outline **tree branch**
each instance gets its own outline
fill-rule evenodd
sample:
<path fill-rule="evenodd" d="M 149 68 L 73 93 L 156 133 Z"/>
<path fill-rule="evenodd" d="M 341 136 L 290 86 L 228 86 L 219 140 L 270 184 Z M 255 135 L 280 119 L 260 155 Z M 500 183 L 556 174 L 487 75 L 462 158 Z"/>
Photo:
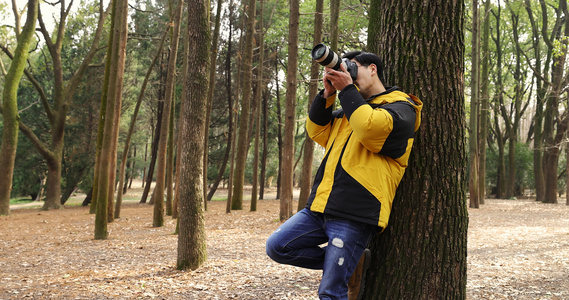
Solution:
<path fill-rule="evenodd" d="M 96 53 L 103 48 L 98 47 L 99 41 L 101 37 L 104 25 L 105 20 L 110 12 L 111 8 L 111 4 L 110 3 L 105 12 L 99 14 L 99 18 L 98 25 L 91 47 L 89 51 L 83 60 L 81 65 L 73 75 L 69 81 L 65 89 L 65 98 L 63 103 L 68 105 L 71 101 L 75 92 L 79 85 L 84 73 L 89 66 Z"/>
<path fill-rule="evenodd" d="M 41 102 L 44 109 L 50 122 L 53 122 L 54 118 L 53 113 L 49 104 L 48 101 L 47 97 L 41 85 L 40 84 L 34 77 L 28 69 L 24 69 L 24 73 L 28 79 L 30 81 L 37 91 L 40 97 Z M 0 47 L 7 56 L 11 59 L 13 59 L 13 56 L 11 52 L 4 45 L 0 45 Z"/>
<path fill-rule="evenodd" d="M 46 147 L 46 146 L 34 133 L 31 129 L 20 120 L 19 124 L 19 128 L 22 133 L 29 139 L 36 148 L 41 155 L 48 160 L 53 160 L 55 155 Z"/>

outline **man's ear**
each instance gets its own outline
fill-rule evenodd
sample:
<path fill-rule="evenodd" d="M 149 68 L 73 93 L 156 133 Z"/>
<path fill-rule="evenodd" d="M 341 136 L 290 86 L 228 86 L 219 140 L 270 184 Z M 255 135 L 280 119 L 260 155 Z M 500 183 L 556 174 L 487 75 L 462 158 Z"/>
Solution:
<path fill-rule="evenodd" d="M 371 69 L 371 75 L 374 76 L 372 75 L 377 75 L 377 67 L 376 65 L 372 63 L 372 64 L 369 65 L 369 66 Z"/>

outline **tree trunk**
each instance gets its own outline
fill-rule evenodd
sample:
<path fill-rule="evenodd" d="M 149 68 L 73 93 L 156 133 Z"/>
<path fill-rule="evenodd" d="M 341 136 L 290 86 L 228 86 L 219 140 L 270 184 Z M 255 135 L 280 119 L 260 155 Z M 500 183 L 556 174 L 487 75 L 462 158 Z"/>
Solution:
<path fill-rule="evenodd" d="M 263 152 L 261 162 L 260 186 L 259 199 L 264 199 L 264 194 L 266 182 L 266 166 L 267 162 L 268 142 L 268 96 L 269 92 L 266 86 L 263 97 Z"/>
<path fill-rule="evenodd" d="M 466 160 L 464 89 L 464 42 L 463 37 L 464 1 L 385 1 L 373 0 L 370 8 L 370 30 L 376 24 L 374 30 L 369 31 L 368 46 L 371 52 L 379 53 L 386 65 L 388 82 L 398 84 L 404 90 L 418 96 L 424 103 L 422 124 L 415 138 L 414 148 L 409 160 L 409 166 L 396 194 L 389 225 L 383 233 L 374 237 L 371 243 L 372 258 L 363 299 L 466 299 L 467 235 L 468 218 L 466 204 Z M 422 15 L 416 12 L 429 12 Z M 408 45 L 402 48 L 398 45 Z"/>
<path fill-rule="evenodd" d="M 280 200 L 280 221 L 282 222 L 288 219 L 293 213 L 291 207 L 293 199 L 293 173 L 294 147 L 295 141 L 294 136 L 296 99 L 297 85 L 298 48 L 299 16 L 299 0 L 289 0 L 289 6 L 290 10 L 289 19 L 288 52 L 287 75 L 287 85 L 285 110 L 284 143 L 281 180 L 282 196 Z"/>
<path fill-rule="evenodd" d="M 260 0 L 260 8 L 259 12 L 260 16 L 258 25 L 259 39 L 259 53 L 257 71 L 257 81 L 255 97 L 254 103 L 257 108 L 255 114 L 256 123 L 255 132 L 254 154 L 253 169 L 253 178 L 252 183 L 251 202 L 250 211 L 257 211 L 257 199 L 259 180 L 258 172 L 259 162 L 260 135 L 261 127 L 261 105 L 262 93 L 264 86 L 263 74 L 264 64 L 264 29 L 265 31 L 263 17 L 264 1 Z"/>
<path fill-rule="evenodd" d="M 341 0 L 330 0 L 330 48 L 337 53 L 339 52 L 338 42 L 339 38 L 339 25 L 338 27 L 339 20 L 339 16 L 341 4 Z"/>
<path fill-rule="evenodd" d="M 192 17 L 188 19 L 189 44 L 191 48 L 188 60 L 189 65 L 193 66 L 193 71 L 189 73 L 186 83 L 188 87 L 185 99 L 188 105 L 184 112 L 180 138 L 186 142 L 182 144 L 182 150 L 180 176 L 180 210 L 179 227 L 177 269 L 197 269 L 206 259 L 206 240 L 202 205 L 204 201 L 203 182 L 203 164 L 204 142 L 203 137 L 205 130 L 206 91 L 202 88 L 208 84 L 208 78 L 209 64 L 210 40 L 209 17 L 209 1 L 197 0 L 188 0 L 188 11 L 192 11 Z"/>
<path fill-rule="evenodd" d="M 95 239 L 106 239 L 108 236 L 107 226 L 108 216 L 108 198 L 113 196 L 109 194 L 109 185 L 114 185 L 114 182 L 110 182 L 111 172 L 115 174 L 115 170 L 111 168 L 113 149 L 114 129 L 117 125 L 115 115 L 120 113 L 120 106 L 122 91 L 122 85 L 126 53 L 127 29 L 128 0 L 118 0 L 113 2 L 112 27 L 112 34 L 109 40 L 109 44 L 112 48 L 111 57 L 107 57 L 107 63 L 111 65 L 108 90 L 107 94 L 108 96 L 106 108 L 104 129 L 100 160 L 99 181 L 98 191 L 97 210 L 95 221 Z"/>
<path fill-rule="evenodd" d="M 67 111 L 85 72 L 98 50 L 103 27 L 108 11 L 104 11 L 101 2 L 97 27 L 93 35 L 91 46 L 80 65 L 70 78 L 64 78 L 64 68 L 62 64 L 61 50 L 65 34 L 66 19 L 69 14 L 67 10 L 62 8 L 60 12 L 60 19 L 54 34 L 55 41 L 47 30 L 41 14 L 41 9 L 38 5 L 39 31 L 45 39 L 45 43 L 52 60 L 53 75 L 52 102 L 48 101 L 46 93 L 38 82 L 28 70 L 24 72 L 38 92 L 49 122 L 49 129 L 51 133 L 50 146 L 44 144 L 32 130 L 20 121 L 19 128 L 32 143 L 48 163 L 48 171 L 53 173 L 48 175 L 48 182 L 46 186 L 46 199 L 42 209 L 61 208 L 61 166 L 65 124 L 67 119 Z M 3 47 L 2 48 L 11 58 L 11 53 Z M 54 163 L 60 166 L 49 166 Z"/>
<path fill-rule="evenodd" d="M 178 7 L 173 14 L 173 30 L 171 43 L 166 81 L 164 103 L 163 112 L 164 112 L 160 130 L 160 136 L 158 148 L 157 178 L 154 193 L 153 227 L 162 227 L 164 224 L 164 197 L 166 173 L 167 149 L 170 120 L 171 116 L 175 79 L 177 54 L 178 50 L 180 26 L 181 21 L 183 0 L 180 0 Z"/>
<path fill-rule="evenodd" d="M 230 158 L 230 156 L 233 152 L 234 129 L 233 104 L 232 97 L 231 78 L 231 74 L 232 30 L 232 16 L 230 16 L 229 25 L 229 30 L 227 50 L 227 55 L 225 63 L 226 71 L 226 83 L 225 85 L 227 94 L 228 106 L 228 117 L 229 121 L 226 148 L 223 161 L 220 166 L 218 171 L 218 175 L 216 179 L 212 185 L 207 195 L 207 201 L 211 200 L 221 181 L 223 179 L 224 173 Z M 229 186 L 228 192 L 232 190 Z M 230 199 L 228 202 L 230 203 Z"/>
<path fill-rule="evenodd" d="M 305 143 L 301 179 L 301 185 L 298 203 L 297 211 L 299 211 L 305 207 L 310 193 L 312 180 L 312 170 L 314 147 L 314 141 L 307 135 L 305 130 Z M 322 38 L 323 12 L 323 0 L 317 0 L 316 3 L 314 22 L 314 32 L 313 45 L 320 43 Z M 309 108 L 318 91 L 318 79 L 320 75 L 320 65 L 314 61 L 312 63 L 310 77 L 311 79 L 309 87 L 308 104 L 308 108 Z"/>
<path fill-rule="evenodd" d="M 250 142 L 247 138 L 250 113 L 250 107 L 252 87 L 252 66 L 254 26 L 255 20 L 255 0 L 248 0 L 247 13 L 246 34 L 245 49 L 243 57 L 243 96 L 242 100 L 240 122 L 238 135 L 235 171 L 231 210 L 242 210 L 245 165 L 247 160 L 247 146 Z"/>
<path fill-rule="evenodd" d="M 157 157 L 158 151 L 158 147 L 160 136 L 160 130 L 163 116 L 163 112 L 164 102 L 159 100 L 157 106 L 157 122 L 156 126 L 154 139 L 151 146 L 151 156 L 149 165 L 147 173 L 146 182 L 140 202 L 141 203 L 146 203 L 148 195 L 150 191 L 151 185 L 153 181 L 154 172 L 156 164 Z"/>
<path fill-rule="evenodd" d="M 565 15 L 564 22 L 565 28 L 563 34 L 560 29 L 556 37 L 563 46 L 564 51 L 554 56 L 553 63 L 551 69 L 551 91 L 547 100 L 546 104 L 544 132 L 546 149 L 544 157 L 544 167 L 546 187 L 544 203 L 558 203 L 557 198 L 557 179 L 558 161 L 560 149 L 559 145 L 565 132 L 565 128 L 563 128 L 565 121 L 558 118 L 559 102 L 567 81 L 564 77 L 564 73 L 567 54 L 567 37 L 569 37 L 569 18 L 567 15 L 567 4 L 566 0 L 561 0 L 558 7 L 562 9 Z M 554 123 L 557 123 L 557 134 L 553 130 Z"/>
<path fill-rule="evenodd" d="M 498 174 L 496 198 L 503 198 L 507 196 L 506 189 L 506 181 L 507 183 L 506 175 L 505 150 L 505 140 L 500 129 L 500 123 L 497 117 L 501 112 L 504 113 L 500 104 L 504 104 L 504 91 L 502 73 L 502 59 L 503 53 L 502 49 L 500 24 L 501 22 L 501 8 L 499 5 L 497 9 L 497 14 L 493 13 L 496 19 L 496 37 L 494 41 L 496 45 L 497 67 L 496 71 L 497 81 L 497 92 L 496 99 L 498 103 L 495 106 L 495 129 L 497 133 L 498 154 Z M 503 118 L 508 122 L 509 118 Z M 508 130 L 506 130 L 507 135 Z"/>
<path fill-rule="evenodd" d="M 543 86 L 542 75 L 538 73 L 534 73 L 534 77 L 536 78 L 536 98 L 534 122 L 533 156 L 534 170 L 534 177 L 536 193 L 536 201 L 543 201 L 545 197 L 545 182 L 543 170 L 543 137 L 542 132 L 543 126 L 543 114 L 546 90 Z M 534 53 L 534 57 L 541 57 L 540 42 L 540 31 L 533 15 L 530 0 L 525 0 L 524 5 L 529 17 L 532 30 L 532 41 Z M 542 66 L 542 59 L 535 59 L 535 69 L 537 72 L 541 72 Z M 545 61 L 549 61 L 550 54 L 548 54 L 548 59 Z"/>
<path fill-rule="evenodd" d="M 279 83 L 278 76 L 279 71 L 278 66 L 278 57 L 275 61 L 275 71 L 276 99 L 277 127 L 277 134 L 278 156 L 278 161 L 277 184 L 277 188 L 276 199 L 281 199 L 281 182 L 283 154 L 283 143 L 282 130 L 283 124 L 282 119 L 282 115 Z"/>
<path fill-rule="evenodd" d="M 17 148 L 19 123 L 17 100 L 17 92 L 19 84 L 25 68 L 28 55 L 28 49 L 32 43 L 34 35 L 35 27 L 38 11 L 38 0 L 29 0 L 27 18 L 21 34 L 16 27 L 17 41 L 17 47 L 10 67 L 5 77 L 0 108 L 0 112 L 3 116 L 3 127 L 1 144 L 0 149 L 0 176 L 0 215 L 10 215 L 10 200 L 13 178 L 13 173 Z M 19 24 L 19 18 L 17 15 L 16 19 Z M 17 10 L 14 3 L 14 10 Z"/>
<path fill-rule="evenodd" d="M 479 204 L 485 204 L 486 180 L 486 142 L 488 134 L 489 118 L 489 101 L 490 97 L 489 90 L 489 59 L 490 53 L 489 49 L 490 25 L 489 13 L 490 7 L 490 0 L 484 0 L 482 43 L 482 60 L 481 87 L 479 100 L 480 104 L 480 112 L 479 135 L 478 139 L 479 143 L 478 147 L 479 151 Z"/>
<path fill-rule="evenodd" d="M 469 133 L 469 154 L 470 172 L 469 181 L 470 203 L 470 208 L 479 208 L 479 165 L 478 146 L 479 142 L 478 133 L 478 123 L 479 113 L 478 109 L 479 105 L 479 68 L 480 64 L 479 57 L 479 33 L 478 0 L 473 0 L 472 5 L 473 15 L 472 20 L 472 59 L 471 82 L 470 124 Z"/>

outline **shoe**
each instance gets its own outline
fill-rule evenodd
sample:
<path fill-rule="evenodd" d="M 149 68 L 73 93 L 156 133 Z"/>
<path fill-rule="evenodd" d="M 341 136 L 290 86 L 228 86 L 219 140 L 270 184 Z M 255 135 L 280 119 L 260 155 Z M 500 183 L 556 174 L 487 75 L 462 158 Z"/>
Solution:
<path fill-rule="evenodd" d="M 368 267 L 369 268 L 371 257 L 371 252 L 369 249 L 365 249 L 353 273 L 348 282 L 348 300 L 359 300 L 362 298 L 365 285 L 366 275 Z"/>

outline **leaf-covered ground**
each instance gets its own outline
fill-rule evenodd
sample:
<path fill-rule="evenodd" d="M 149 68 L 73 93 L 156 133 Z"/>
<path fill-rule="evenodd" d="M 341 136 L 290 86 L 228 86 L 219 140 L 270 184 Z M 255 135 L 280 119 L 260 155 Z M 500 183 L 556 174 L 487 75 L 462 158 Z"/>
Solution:
<path fill-rule="evenodd" d="M 145 204 L 126 204 L 122 211 L 122 217 L 109 225 L 110 239 L 101 241 L 93 239 L 94 215 L 90 215 L 87 208 L 76 207 L 46 212 L 33 208 L 13 210 L 11 216 L 0 217 L 0 299 L 296 299 L 316 299 L 320 272 L 276 264 L 265 255 L 264 248 L 265 239 L 279 226 L 278 216 L 279 202 L 274 200 L 261 200 L 257 212 L 249 212 L 249 201 L 244 201 L 244 210 L 225 214 L 225 201 L 211 201 L 205 214 L 207 235 L 208 261 L 196 271 L 175 271 L 177 237 L 173 234 L 176 222 L 168 217 L 164 227 L 152 228 L 152 208 Z M 467 299 L 569 299 L 569 207 L 563 204 L 547 205 L 528 200 L 489 200 L 480 210 L 469 210 L 468 274 Z"/>

